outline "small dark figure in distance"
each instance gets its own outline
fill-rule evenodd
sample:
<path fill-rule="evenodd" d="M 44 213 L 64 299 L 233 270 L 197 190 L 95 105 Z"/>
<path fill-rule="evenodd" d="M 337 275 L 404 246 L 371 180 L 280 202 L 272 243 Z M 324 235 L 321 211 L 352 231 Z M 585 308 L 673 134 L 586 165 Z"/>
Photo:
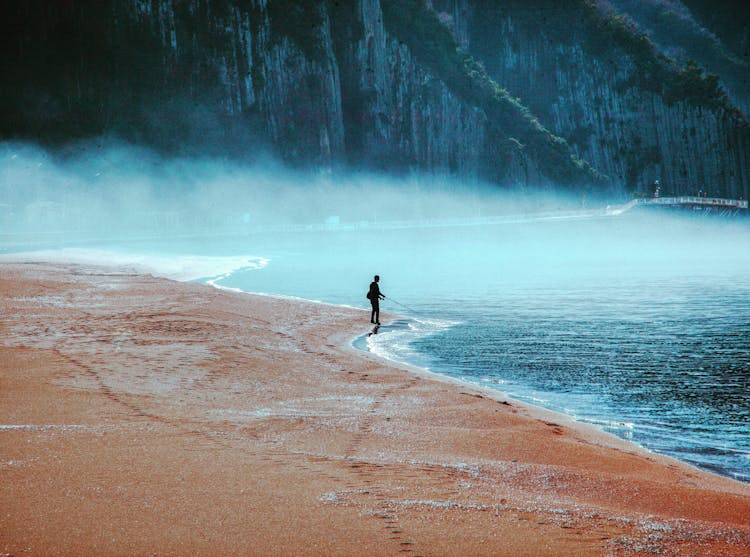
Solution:
<path fill-rule="evenodd" d="M 385 295 L 380 292 L 378 283 L 379 281 L 379 276 L 375 275 L 372 283 L 371 281 L 367 297 L 370 301 L 372 307 L 371 322 L 380 326 L 379 317 L 379 301 L 385 298 Z"/>

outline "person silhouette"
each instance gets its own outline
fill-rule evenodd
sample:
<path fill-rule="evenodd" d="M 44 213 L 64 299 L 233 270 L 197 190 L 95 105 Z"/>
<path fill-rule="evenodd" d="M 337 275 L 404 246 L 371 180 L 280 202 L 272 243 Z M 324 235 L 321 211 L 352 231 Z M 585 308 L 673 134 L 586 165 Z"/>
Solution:
<path fill-rule="evenodd" d="M 371 318 L 371 322 L 380 326 L 379 317 L 379 301 L 385 298 L 385 295 L 381 293 L 378 284 L 380 279 L 379 275 L 375 275 L 372 283 L 371 281 L 367 297 L 371 303 L 372 309 Z"/>

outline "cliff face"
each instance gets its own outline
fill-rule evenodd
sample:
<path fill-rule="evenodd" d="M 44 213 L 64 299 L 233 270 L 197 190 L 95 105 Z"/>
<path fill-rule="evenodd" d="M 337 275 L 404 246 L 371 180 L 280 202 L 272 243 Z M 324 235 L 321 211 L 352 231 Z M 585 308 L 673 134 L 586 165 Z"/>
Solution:
<path fill-rule="evenodd" d="M 750 131 L 746 120 L 729 102 L 710 90 L 712 83 L 701 76 L 699 69 L 680 70 L 656 52 L 646 52 L 647 40 L 635 33 L 631 44 L 617 40 L 616 33 L 621 29 L 611 29 L 610 43 L 603 47 L 591 24 L 596 23 L 594 5 L 579 2 L 541 3 L 506 2 L 500 9 L 483 0 L 459 1 L 460 10 L 448 3 L 447 10 L 465 17 L 460 24 L 468 29 L 467 47 L 482 60 L 491 76 L 521 98 L 552 132 L 568 140 L 578 156 L 633 191 L 646 191 L 657 178 L 666 192 L 694 194 L 701 190 L 712 195 L 747 198 L 750 178 Z"/>
<path fill-rule="evenodd" d="M 508 183 L 542 185 L 560 182 L 546 170 L 543 155 L 525 152 L 496 129 L 489 133 L 487 111 L 455 93 L 431 68 L 415 58 L 410 48 L 386 27 L 380 0 L 357 0 L 352 2 L 185 0 L 71 0 L 61 4 L 32 0 L 24 5 L 5 7 L 3 48 L 8 60 L 0 134 L 4 137 L 59 142 L 107 133 L 172 151 L 205 151 L 241 157 L 268 150 L 293 163 L 329 167 L 347 165 L 393 171 L 423 170 Z M 600 177 L 575 164 L 564 141 L 560 149 L 567 185 L 591 183 Z"/>
<path fill-rule="evenodd" d="M 434 0 L 429 10 L 421 0 L 283 1 L 277 0 L 72 0 L 56 3 L 34 0 L 3 8 L 1 47 L 5 57 L 0 126 L 1 136 L 59 143 L 108 133 L 171 151 L 203 152 L 244 158 L 268 150 L 292 163 L 328 168 L 342 165 L 394 171 L 424 170 L 492 181 L 507 185 L 611 188 L 626 184 L 633 189 L 659 178 L 667 186 L 691 192 L 698 187 L 722 195 L 747 195 L 750 144 L 745 120 L 721 106 L 708 106 L 632 84 L 640 59 L 607 48 L 603 56 L 588 48 L 583 27 L 566 39 L 545 30 L 545 17 L 520 2 L 505 3 L 507 10 L 481 0 Z M 548 15 L 567 20 L 560 11 Z"/>
<path fill-rule="evenodd" d="M 383 14 L 378 0 L 359 0 L 354 13 L 348 14 L 362 34 L 355 37 L 342 37 L 337 47 L 342 75 L 345 131 L 347 142 L 344 155 L 349 162 L 383 168 L 396 166 L 405 169 L 435 169 L 473 176 L 478 174 L 485 139 L 484 126 L 486 118 L 482 111 L 463 102 L 450 92 L 444 83 L 415 61 L 408 47 L 393 38 L 384 27 Z"/>

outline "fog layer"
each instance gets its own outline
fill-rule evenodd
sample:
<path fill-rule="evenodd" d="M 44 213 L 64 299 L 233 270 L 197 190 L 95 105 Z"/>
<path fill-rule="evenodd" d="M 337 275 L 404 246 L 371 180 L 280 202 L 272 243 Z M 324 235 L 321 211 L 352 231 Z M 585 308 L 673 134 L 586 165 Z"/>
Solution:
<path fill-rule="evenodd" d="M 562 196 L 518 191 L 510 193 L 479 183 L 468 184 L 434 176 L 395 177 L 382 175 L 290 170 L 270 159 L 244 165 L 215 158 L 165 158 L 140 148 L 108 142 L 91 142 L 53 153 L 30 144 L 0 143 L 0 232 L 7 234 L 60 233 L 72 238 L 230 234 L 252 231 L 260 227 L 287 225 L 363 225 L 403 220 L 485 218 L 490 216 L 577 210 L 585 209 L 585 199 L 575 195 Z"/>

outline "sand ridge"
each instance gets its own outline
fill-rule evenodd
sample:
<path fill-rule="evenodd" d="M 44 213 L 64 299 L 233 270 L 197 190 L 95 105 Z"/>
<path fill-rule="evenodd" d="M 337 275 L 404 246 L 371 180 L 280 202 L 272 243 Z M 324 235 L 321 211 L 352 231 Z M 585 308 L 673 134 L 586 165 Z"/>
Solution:
<path fill-rule="evenodd" d="M 561 416 L 467 386 L 440 380 L 350 348 L 350 338 L 367 331 L 367 312 L 319 304 L 236 293 L 91 265 L 25 263 L 0 265 L 0 555 L 750 555 L 750 486 L 705 473 L 568 421 Z"/>

